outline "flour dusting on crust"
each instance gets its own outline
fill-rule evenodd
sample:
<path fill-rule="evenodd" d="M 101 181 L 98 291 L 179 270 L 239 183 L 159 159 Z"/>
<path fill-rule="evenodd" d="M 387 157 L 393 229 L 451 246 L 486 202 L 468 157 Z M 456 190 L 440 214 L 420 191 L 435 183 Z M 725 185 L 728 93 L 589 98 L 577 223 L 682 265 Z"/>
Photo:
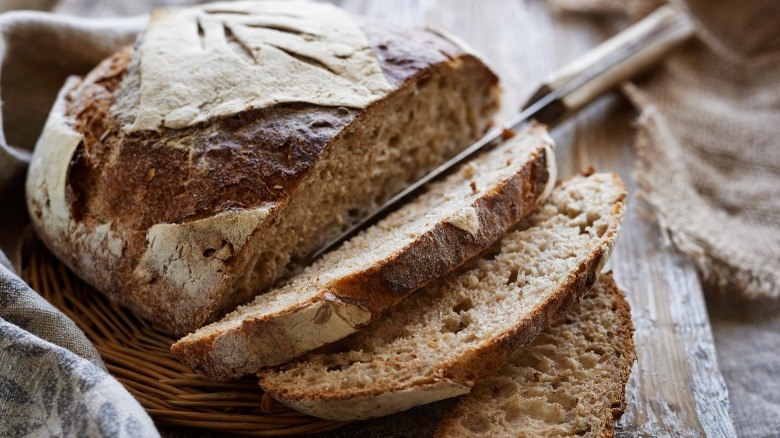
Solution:
<path fill-rule="evenodd" d="M 331 5 L 314 3 L 264 1 L 257 2 L 214 3 L 199 7 L 155 10 L 140 46 L 140 100 L 135 116 L 122 128 L 129 132 L 158 129 L 162 127 L 183 128 L 215 118 L 289 102 L 304 102 L 317 105 L 363 108 L 387 95 L 392 90 L 364 33 L 351 15 Z"/>

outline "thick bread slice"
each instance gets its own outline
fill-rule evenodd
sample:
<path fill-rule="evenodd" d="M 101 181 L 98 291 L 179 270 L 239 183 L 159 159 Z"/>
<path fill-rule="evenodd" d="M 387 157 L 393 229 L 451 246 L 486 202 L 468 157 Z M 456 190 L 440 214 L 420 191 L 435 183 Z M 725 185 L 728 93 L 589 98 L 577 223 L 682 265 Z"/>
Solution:
<path fill-rule="evenodd" d="M 285 362 L 323 345 L 342 339 L 368 323 L 385 309 L 429 282 L 447 273 L 492 244 L 547 197 L 554 186 L 556 171 L 551 139 L 543 126 L 535 126 L 477 158 L 443 181 L 432 185 L 427 192 L 318 261 L 285 286 L 262 295 L 218 322 L 205 327 L 175 343 L 172 348 L 173 354 L 195 371 L 212 379 L 234 378 Z"/>
<path fill-rule="evenodd" d="M 492 248 L 449 275 L 412 295 L 392 308 L 389 315 L 343 341 L 279 367 L 259 372 L 260 385 L 277 400 L 305 413 L 328 419 L 347 420 L 362 419 L 389 414 L 418 405 L 469 392 L 474 383 L 496 372 L 510 355 L 560 318 L 595 282 L 610 253 L 620 228 L 626 195 L 624 185 L 615 174 L 594 174 L 586 177 L 575 177 L 560 184 L 541 207 Z"/>
<path fill-rule="evenodd" d="M 451 409 L 437 426 L 436 437 L 538 437 L 566 437 L 570 436 L 607 437 L 614 436 L 614 421 L 621 416 L 625 408 L 625 386 L 636 358 L 633 340 L 633 328 L 629 305 L 610 274 L 605 274 L 575 308 L 570 311 L 565 320 L 537 336 L 531 344 L 514 353 L 504 366 L 493 376 L 479 383 Z"/>
<path fill-rule="evenodd" d="M 458 41 L 427 29 L 407 29 L 354 16 L 326 3 L 249 1 L 160 10 L 152 13 L 148 29 L 135 45 L 118 51 L 80 80 L 72 80 L 62 90 L 35 149 L 27 180 L 27 201 L 33 225 L 45 244 L 82 279 L 166 332 L 182 336 L 244 304 L 285 274 L 286 270 L 406 186 L 482 136 L 498 106 L 498 79 L 489 68 Z"/>

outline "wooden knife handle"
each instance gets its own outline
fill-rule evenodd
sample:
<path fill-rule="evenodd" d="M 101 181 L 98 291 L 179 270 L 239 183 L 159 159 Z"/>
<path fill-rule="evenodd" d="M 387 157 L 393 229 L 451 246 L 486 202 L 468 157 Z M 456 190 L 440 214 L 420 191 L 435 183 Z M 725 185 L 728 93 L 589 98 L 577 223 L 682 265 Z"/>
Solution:
<path fill-rule="evenodd" d="M 660 60 L 670 51 L 692 36 L 694 32 L 694 25 L 691 19 L 683 12 L 671 5 L 664 5 L 640 21 L 634 24 L 547 77 L 542 85 L 523 108 L 527 108 L 548 94 L 555 93 L 557 97 L 535 116 L 538 120 L 549 125 L 556 124 L 620 83 L 640 73 Z"/>

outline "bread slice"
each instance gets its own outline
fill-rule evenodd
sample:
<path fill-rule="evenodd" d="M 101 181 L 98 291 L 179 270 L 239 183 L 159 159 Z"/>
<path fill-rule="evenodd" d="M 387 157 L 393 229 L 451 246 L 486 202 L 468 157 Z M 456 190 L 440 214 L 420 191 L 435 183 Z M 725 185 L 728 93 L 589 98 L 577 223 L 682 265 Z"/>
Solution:
<path fill-rule="evenodd" d="M 427 192 L 318 261 L 285 286 L 262 295 L 221 320 L 183 338 L 171 347 L 174 355 L 197 372 L 209 378 L 221 380 L 234 378 L 285 362 L 316 348 L 343 338 L 370 322 L 384 310 L 418 288 L 454 269 L 495 242 L 523 217 L 530 213 L 553 189 L 556 171 L 551 139 L 543 126 L 534 126 L 477 158 L 443 181 L 431 185 Z"/>
<path fill-rule="evenodd" d="M 164 331 L 182 336 L 216 320 L 248 301 L 286 274 L 288 268 L 359 220 L 381 203 L 483 135 L 498 107 L 499 91 L 497 76 L 470 49 L 442 33 L 424 29 L 409 29 L 357 17 L 326 3 L 247 1 L 160 10 L 152 13 L 149 26 L 136 45 L 118 51 L 81 79 L 70 81 L 60 94 L 35 149 L 27 180 L 27 201 L 33 225 L 44 243 L 82 279 Z"/>
<path fill-rule="evenodd" d="M 277 400 L 302 412 L 327 419 L 352 420 L 381 416 L 422 404 L 467 393 L 475 383 L 497 371 L 510 355 L 560 318 L 595 282 L 611 251 L 621 224 L 626 194 L 623 184 L 615 174 L 593 174 L 569 179 L 558 186 L 543 205 L 493 247 L 451 274 L 413 294 L 392 308 L 389 315 L 343 341 L 276 368 L 259 372 L 260 385 Z"/>
<path fill-rule="evenodd" d="M 625 408 L 625 386 L 636 358 L 633 340 L 633 328 L 629 305 L 610 274 L 604 274 L 577 306 L 569 312 L 565 320 L 537 336 L 531 344 L 514 353 L 503 367 L 493 376 L 475 385 L 470 394 L 462 397 L 437 426 L 435 437 L 574 436 L 603 437 L 614 436 L 614 421 L 621 416 Z"/>

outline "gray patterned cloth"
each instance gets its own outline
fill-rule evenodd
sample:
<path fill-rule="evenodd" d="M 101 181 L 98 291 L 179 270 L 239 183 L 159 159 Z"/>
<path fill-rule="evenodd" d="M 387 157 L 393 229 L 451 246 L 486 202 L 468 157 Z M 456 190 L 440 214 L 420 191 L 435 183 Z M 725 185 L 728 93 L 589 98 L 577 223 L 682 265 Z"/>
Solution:
<path fill-rule="evenodd" d="M 4 254 L 0 251 L 0 437 L 46 436 L 135 437 L 153 437 L 158 435 L 153 422 L 136 400 L 105 370 L 96 350 L 76 325 L 28 287 L 13 271 Z"/>
<path fill-rule="evenodd" d="M 108 374 L 95 348 L 77 326 L 29 287 L 17 276 L 5 255 L 0 251 L 0 437 L 72 436 L 77 437 L 152 437 L 160 436 L 151 419 L 140 405 L 120 383 Z M 120 22 L 85 20 L 32 12 L 13 12 L 0 15 L 0 58 L 2 62 L 2 111 L 0 138 L 0 202 L 4 207 L 0 228 L 4 234 L 9 234 L 9 223 L 22 223 L 25 213 L 24 205 L 8 193 L 22 194 L 20 182 L 27 159 L 56 92 L 67 75 L 83 72 L 122 44 L 131 42 L 144 19 L 127 19 Z"/>

